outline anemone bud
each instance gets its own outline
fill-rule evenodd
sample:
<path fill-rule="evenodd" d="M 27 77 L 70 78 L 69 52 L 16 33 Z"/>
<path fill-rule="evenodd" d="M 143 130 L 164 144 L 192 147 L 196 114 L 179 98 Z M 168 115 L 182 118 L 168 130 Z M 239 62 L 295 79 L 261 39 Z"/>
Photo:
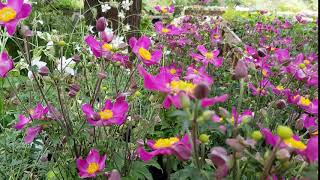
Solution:
<path fill-rule="evenodd" d="M 96 30 L 99 32 L 103 32 L 105 29 L 107 25 L 107 21 L 106 18 L 102 17 L 100 17 L 96 22 Z"/>

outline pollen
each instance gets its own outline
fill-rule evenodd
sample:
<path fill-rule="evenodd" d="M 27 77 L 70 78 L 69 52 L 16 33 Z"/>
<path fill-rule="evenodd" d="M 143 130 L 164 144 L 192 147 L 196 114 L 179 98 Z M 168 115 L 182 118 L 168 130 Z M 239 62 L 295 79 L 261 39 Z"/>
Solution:
<path fill-rule="evenodd" d="M 149 60 L 147 61 L 151 60 L 151 53 L 147 50 L 146 49 L 141 47 L 140 49 L 139 47 L 139 55 L 145 60 Z"/>
<path fill-rule="evenodd" d="M 219 40 L 220 36 L 219 34 L 215 34 L 214 36 L 213 34 L 213 38 L 217 40 L 218 38 Z"/>
<path fill-rule="evenodd" d="M 162 28 L 161 32 L 162 30 L 162 33 L 167 33 L 171 31 L 167 28 Z"/>
<path fill-rule="evenodd" d="M 171 68 L 169 72 L 171 72 L 169 73 L 173 75 L 176 74 L 176 69 L 172 68 L 172 70 Z"/>
<path fill-rule="evenodd" d="M 102 44 L 104 45 L 102 46 L 104 50 L 111 51 L 113 49 L 111 45 L 107 43 L 104 43 L 106 44 Z"/>
<path fill-rule="evenodd" d="M 171 147 L 171 146 L 179 141 L 180 140 L 176 137 L 172 137 L 170 138 L 161 138 L 156 141 L 154 145 L 155 148 L 158 149 Z"/>
<path fill-rule="evenodd" d="M 262 74 L 265 78 L 266 77 L 268 76 L 268 72 L 264 69 L 262 70 Z"/>
<path fill-rule="evenodd" d="M 87 168 L 87 172 L 88 174 L 92 174 L 96 173 L 99 169 L 99 165 L 97 163 L 93 162 L 94 163 L 89 163 L 88 167 Z"/>
<path fill-rule="evenodd" d="M 310 61 L 309 60 L 305 60 L 302 62 L 306 65 L 309 65 L 310 63 Z"/>
<path fill-rule="evenodd" d="M 5 7 L 1 9 L 0 10 L 0 22 L 8 22 L 14 19 L 15 19 L 17 14 L 15 10 L 9 7 Z"/>
<path fill-rule="evenodd" d="M 299 103 L 304 106 L 310 106 L 311 102 L 308 98 L 302 97 L 301 96 Z"/>
<path fill-rule="evenodd" d="M 107 109 L 105 110 L 100 112 L 99 114 L 101 118 L 101 119 L 106 120 L 108 120 L 112 118 L 113 117 L 113 113 L 112 110 Z"/>
<path fill-rule="evenodd" d="M 162 13 L 167 13 L 169 11 L 165 8 L 163 8 L 161 9 Z"/>
<path fill-rule="evenodd" d="M 211 52 L 207 52 L 205 55 L 206 58 L 208 59 L 212 59 L 213 57 L 213 53 Z"/>

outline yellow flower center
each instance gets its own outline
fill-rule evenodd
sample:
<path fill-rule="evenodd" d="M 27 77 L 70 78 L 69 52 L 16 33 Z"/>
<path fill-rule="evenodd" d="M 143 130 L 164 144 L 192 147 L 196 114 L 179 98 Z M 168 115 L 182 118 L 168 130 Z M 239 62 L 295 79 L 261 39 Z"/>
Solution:
<path fill-rule="evenodd" d="M 214 35 L 213 36 L 214 39 L 219 39 L 220 37 L 220 35 L 218 34 L 216 34 Z"/>
<path fill-rule="evenodd" d="M 15 10 L 9 7 L 5 7 L 1 9 L 0 10 L 0 22 L 8 22 L 14 19 L 15 19 L 15 18 L 17 14 Z"/>
<path fill-rule="evenodd" d="M 171 31 L 167 28 L 162 28 L 162 33 L 167 33 Z"/>
<path fill-rule="evenodd" d="M 170 74 L 172 74 L 172 75 L 176 74 L 176 69 L 172 68 L 171 70 L 170 68 Z"/>
<path fill-rule="evenodd" d="M 310 63 L 310 61 L 309 60 L 305 60 L 302 62 L 306 65 L 309 65 Z"/>
<path fill-rule="evenodd" d="M 106 120 L 108 120 L 112 118 L 113 116 L 113 112 L 111 110 L 107 109 L 105 110 L 100 112 L 99 114 L 101 118 L 101 119 Z"/>
<path fill-rule="evenodd" d="M 165 8 L 163 8 L 161 9 L 162 13 L 167 13 L 169 11 Z"/>
<path fill-rule="evenodd" d="M 257 92 L 261 93 L 259 92 L 264 93 L 265 93 L 265 90 L 260 88 L 257 88 Z"/>
<path fill-rule="evenodd" d="M 262 75 L 266 77 L 268 76 L 268 72 L 264 69 L 262 71 Z"/>
<path fill-rule="evenodd" d="M 276 89 L 282 91 L 280 90 L 284 90 L 284 87 L 282 85 L 278 85 L 276 88 Z"/>
<path fill-rule="evenodd" d="M 139 54 L 143 59 L 147 60 L 151 60 L 151 53 L 147 50 L 146 49 L 141 47 L 140 49 L 139 47 Z"/>
<path fill-rule="evenodd" d="M 30 115 L 34 115 L 35 112 L 34 109 L 29 109 L 29 113 Z"/>
<path fill-rule="evenodd" d="M 211 59 L 213 58 L 213 53 L 211 52 L 207 52 L 205 55 L 206 58 Z"/>
<path fill-rule="evenodd" d="M 107 43 L 104 43 L 106 44 L 102 44 L 104 45 L 102 46 L 104 50 L 111 51 L 113 49 L 111 45 Z"/>
<path fill-rule="evenodd" d="M 302 97 L 301 97 L 299 102 L 301 105 L 308 106 L 312 103 L 311 102 L 308 98 Z"/>
<path fill-rule="evenodd" d="M 302 141 L 295 140 L 295 139 L 291 137 L 292 138 L 286 139 L 285 138 L 284 143 L 290 147 L 295 149 L 304 150 L 306 149 L 306 145 L 301 142 Z"/>
<path fill-rule="evenodd" d="M 87 172 L 88 174 L 92 174 L 96 173 L 99 169 L 99 165 L 97 163 L 93 162 L 94 163 L 89 163 L 88 167 L 87 168 Z"/>
<path fill-rule="evenodd" d="M 198 74 L 199 72 L 198 71 L 194 69 L 194 71 L 193 69 L 194 74 Z"/>
<path fill-rule="evenodd" d="M 293 100 L 295 100 L 301 96 L 299 95 L 295 95 L 293 98 Z"/>
<path fill-rule="evenodd" d="M 277 48 L 272 47 L 271 50 L 272 51 L 273 51 Z"/>
<path fill-rule="evenodd" d="M 186 91 L 184 92 L 191 93 L 195 86 L 193 83 L 186 82 L 181 80 L 177 81 L 171 81 L 170 86 L 173 92 Z"/>
<path fill-rule="evenodd" d="M 158 149 L 171 147 L 171 146 L 179 141 L 180 140 L 176 137 L 172 137 L 170 138 L 161 138 L 156 141 L 154 145 L 155 148 Z"/>
<path fill-rule="evenodd" d="M 303 63 L 301 63 L 298 65 L 300 69 L 303 69 L 307 66 Z"/>

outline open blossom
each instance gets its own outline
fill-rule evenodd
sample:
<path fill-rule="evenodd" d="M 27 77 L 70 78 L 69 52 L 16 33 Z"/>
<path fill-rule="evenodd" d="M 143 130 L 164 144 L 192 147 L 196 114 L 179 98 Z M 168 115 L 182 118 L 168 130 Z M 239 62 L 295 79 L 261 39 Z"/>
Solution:
<path fill-rule="evenodd" d="M 39 70 L 44 67 L 46 67 L 47 63 L 42 61 L 40 61 L 41 57 L 40 55 L 39 57 L 35 57 L 31 60 L 31 64 L 32 66 L 36 66 L 38 69 Z M 33 74 L 31 70 L 30 71 L 29 69 L 28 74 L 29 79 L 33 79 L 33 77 L 34 79 Z"/>
<path fill-rule="evenodd" d="M 4 26 L 5 27 L 8 34 L 12 36 L 15 33 L 17 24 L 22 20 L 26 18 L 30 15 L 32 8 L 31 4 L 25 3 L 24 4 L 24 0 L 7 0 L 7 2 L 8 3 L 4 4 L 0 2 L 0 26 Z"/>
<path fill-rule="evenodd" d="M 152 151 L 148 152 L 142 147 L 142 144 L 138 144 L 137 153 L 139 156 L 143 161 L 150 161 L 154 156 L 161 155 L 174 155 L 180 160 L 187 160 L 190 158 L 191 154 L 191 144 L 189 143 L 189 139 L 188 135 L 184 135 L 181 139 L 179 137 L 161 138 L 155 141 L 151 140 L 147 140 L 147 144 Z"/>
<path fill-rule="evenodd" d="M 213 84 L 214 81 L 213 80 L 211 76 L 206 72 L 205 67 L 206 66 L 199 67 L 201 68 L 197 68 L 193 65 L 190 65 L 187 69 L 186 75 L 183 79 L 190 80 L 195 84 L 203 83 L 209 86 Z"/>
<path fill-rule="evenodd" d="M 12 58 L 11 60 L 7 52 L 5 52 L 5 51 L 0 54 L 0 77 L 4 78 L 6 77 L 8 72 L 14 68 L 14 64 Z"/>
<path fill-rule="evenodd" d="M 210 38 L 211 42 L 216 43 L 222 41 L 222 36 L 220 31 L 218 27 L 215 27 L 212 32 L 211 31 Z"/>
<path fill-rule="evenodd" d="M 175 64 L 171 64 L 171 65 L 165 67 L 161 67 L 160 70 L 160 72 L 164 72 L 169 74 L 173 77 L 180 77 L 182 72 L 182 68 L 181 67 L 177 67 Z"/>
<path fill-rule="evenodd" d="M 126 118 L 126 114 L 128 111 L 129 106 L 127 102 L 125 101 L 124 97 L 118 97 L 114 103 L 113 104 L 111 100 L 106 100 L 104 108 L 100 111 L 96 113 L 90 104 L 86 104 L 82 105 L 82 110 L 86 116 L 88 123 L 94 126 L 103 126 L 120 125 L 124 123 Z"/>
<path fill-rule="evenodd" d="M 267 91 L 267 89 L 271 88 L 271 84 L 269 80 L 267 79 L 263 79 L 263 80 L 259 82 L 258 87 L 256 87 L 251 83 L 248 84 L 248 86 L 251 91 L 252 95 L 257 96 L 264 96 L 268 94 Z"/>
<path fill-rule="evenodd" d="M 134 37 L 130 38 L 129 43 L 129 44 L 132 49 L 132 50 L 142 62 L 148 66 L 159 63 L 159 62 L 162 57 L 162 50 L 155 50 L 155 51 L 151 53 L 150 50 L 151 42 L 150 38 L 146 36 L 143 36 L 138 39 L 138 40 Z"/>
<path fill-rule="evenodd" d="M 219 50 L 209 51 L 204 47 L 206 46 L 201 45 L 197 46 L 198 51 L 202 54 L 201 55 L 200 58 L 204 64 L 205 65 L 207 65 L 209 63 L 213 64 L 216 67 L 220 67 L 222 65 L 223 59 L 222 57 L 218 57 L 218 56 L 220 52 Z"/>
<path fill-rule="evenodd" d="M 78 174 L 80 178 L 83 178 L 96 177 L 97 173 L 101 172 L 105 167 L 105 166 L 106 155 L 100 156 L 99 152 L 95 149 L 91 149 L 86 159 L 78 158 L 76 161 L 77 168 L 78 170 Z"/>
<path fill-rule="evenodd" d="M 155 29 L 157 33 L 167 35 L 179 35 L 181 33 L 180 29 L 179 29 L 173 25 L 171 24 L 170 24 L 166 26 L 160 21 L 154 24 L 155 28 Z"/>
<path fill-rule="evenodd" d="M 84 39 L 86 43 L 90 48 L 95 57 L 99 58 L 103 57 L 104 58 L 110 58 L 112 53 L 112 49 L 113 49 L 111 45 L 107 42 L 102 41 L 100 42 L 95 39 L 94 36 L 90 35 L 89 35 L 84 38 Z"/>
<path fill-rule="evenodd" d="M 32 127 L 27 128 L 25 137 L 24 138 L 24 143 L 26 144 L 30 144 L 35 138 L 42 130 L 42 127 L 40 125 L 36 125 L 38 126 Z"/>
<path fill-rule="evenodd" d="M 159 12 L 164 14 L 169 13 L 173 13 L 175 9 L 173 4 L 172 4 L 168 7 L 162 7 L 159 5 L 155 6 L 155 10 Z"/>

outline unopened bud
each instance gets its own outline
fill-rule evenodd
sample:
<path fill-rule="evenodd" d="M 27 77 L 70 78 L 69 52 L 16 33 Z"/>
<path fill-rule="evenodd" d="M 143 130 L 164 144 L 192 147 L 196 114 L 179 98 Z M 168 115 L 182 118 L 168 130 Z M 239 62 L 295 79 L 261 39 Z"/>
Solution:
<path fill-rule="evenodd" d="M 198 99 L 202 99 L 208 96 L 209 92 L 209 89 L 207 85 L 205 84 L 198 84 L 195 88 L 193 93 L 196 98 Z"/>
<path fill-rule="evenodd" d="M 254 131 L 251 135 L 251 136 L 254 140 L 258 141 L 263 137 L 260 131 Z"/>
<path fill-rule="evenodd" d="M 280 150 L 276 152 L 276 155 L 277 159 L 282 160 L 280 161 L 285 161 L 289 159 L 290 158 L 290 154 L 288 150 L 284 148 L 282 149 L 280 149 Z"/>
<path fill-rule="evenodd" d="M 182 108 L 185 109 L 189 108 L 190 106 L 190 100 L 188 96 L 186 94 L 182 93 L 180 96 L 180 100 Z"/>
<path fill-rule="evenodd" d="M 214 112 L 210 110 L 205 110 L 207 111 L 204 111 L 202 115 L 205 120 L 211 120 L 212 117 L 215 113 Z"/>
<path fill-rule="evenodd" d="M 29 37 L 33 36 L 33 33 L 28 26 L 22 25 L 20 31 L 21 35 L 25 37 Z"/>
<path fill-rule="evenodd" d="M 71 97 L 75 97 L 77 93 L 76 91 L 72 90 L 68 92 L 68 95 Z"/>
<path fill-rule="evenodd" d="M 282 139 L 288 139 L 292 137 L 293 135 L 293 133 L 290 127 L 286 126 L 284 126 L 280 125 L 279 127 L 278 125 L 277 131 L 277 135 Z"/>
<path fill-rule="evenodd" d="M 81 60 L 80 56 L 78 55 L 73 55 L 72 58 L 73 61 L 78 62 Z"/>
<path fill-rule="evenodd" d="M 200 142 L 204 144 L 208 143 L 209 141 L 210 136 L 206 134 L 201 134 L 199 137 Z"/>
<path fill-rule="evenodd" d="M 281 99 L 277 101 L 276 106 L 278 109 L 284 109 L 286 106 L 287 105 L 285 100 Z"/>
<path fill-rule="evenodd" d="M 248 69 L 246 64 L 241 60 L 242 61 L 238 61 L 236 67 L 235 66 L 234 78 L 237 79 L 246 78 L 248 75 Z"/>
<path fill-rule="evenodd" d="M 49 68 L 45 66 L 41 67 L 39 70 L 39 74 L 42 76 L 47 76 L 49 73 Z"/>
<path fill-rule="evenodd" d="M 105 75 L 107 74 L 103 72 L 99 72 L 98 75 L 99 78 L 101 79 L 105 79 L 107 75 Z"/>
<path fill-rule="evenodd" d="M 105 29 L 107 25 L 107 21 L 104 17 L 100 17 L 96 22 L 96 30 L 99 32 L 103 32 Z"/>
<path fill-rule="evenodd" d="M 76 92 L 78 92 L 80 89 L 80 85 L 76 84 L 71 84 L 69 87 L 70 89 Z"/>
<path fill-rule="evenodd" d="M 62 40 L 58 42 L 58 45 L 62 47 L 64 47 L 66 44 L 66 42 Z"/>

